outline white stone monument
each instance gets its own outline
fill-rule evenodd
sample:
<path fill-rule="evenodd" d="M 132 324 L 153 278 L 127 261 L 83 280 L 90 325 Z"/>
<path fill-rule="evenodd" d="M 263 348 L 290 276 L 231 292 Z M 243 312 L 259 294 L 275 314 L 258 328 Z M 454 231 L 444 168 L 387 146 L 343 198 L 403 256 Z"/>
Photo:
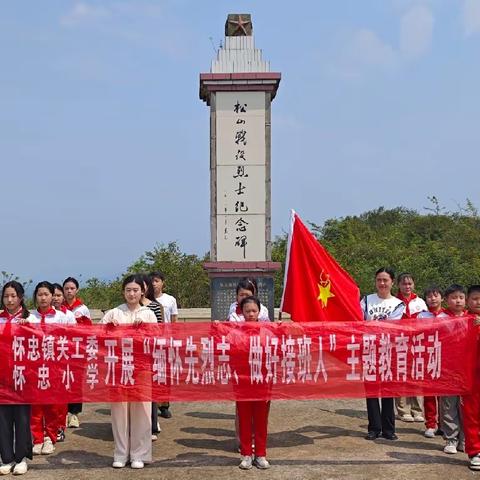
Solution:
<path fill-rule="evenodd" d="M 239 279 L 246 276 L 258 278 L 260 300 L 268 306 L 273 320 L 273 273 L 280 268 L 280 264 L 271 261 L 271 148 L 271 102 L 276 94 L 281 77 L 280 73 L 270 72 L 269 63 L 263 60 L 261 50 L 255 48 L 251 18 L 250 14 L 229 14 L 225 27 L 225 41 L 211 67 L 211 73 L 200 73 L 200 98 L 210 106 L 211 238 L 211 261 L 205 265 L 211 279 L 211 293 L 212 319 L 225 319 L 228 312 L 228 305 L 235 299 L 235 286 Z"/>

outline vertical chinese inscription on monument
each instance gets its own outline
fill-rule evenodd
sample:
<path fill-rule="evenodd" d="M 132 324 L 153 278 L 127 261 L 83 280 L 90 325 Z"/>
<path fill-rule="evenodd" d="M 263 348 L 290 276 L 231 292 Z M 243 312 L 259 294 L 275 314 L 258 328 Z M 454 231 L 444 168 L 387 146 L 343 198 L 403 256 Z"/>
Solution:
<path fill-rule="evenodd" d="M 263 92 L 218 92 L 217 97 L 217 188 L 218 196 L 217 213 L 219 217 L 217 228 L 217 260 L 256 261 L 265 261 L 265 129 L 264 96 Z"/>

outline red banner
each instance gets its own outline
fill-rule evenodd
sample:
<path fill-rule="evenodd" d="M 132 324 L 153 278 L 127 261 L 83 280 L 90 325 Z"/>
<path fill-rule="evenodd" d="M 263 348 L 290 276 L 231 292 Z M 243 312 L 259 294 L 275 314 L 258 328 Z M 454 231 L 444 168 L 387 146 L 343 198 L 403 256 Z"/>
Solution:
<path fill-rule="evenodd" d="M 114 327 L 105 325 L 83 326 L 45 325 L 41 326 L 4 324 L 0 327 L 0 357 L 2 368 L 0 379 L 0 403 L 50 403 L 141 401 L 204 401 L 266 399 L 295 399 L 449 395 L 464 394 L 472 390 L 476 358 L 477 332 L 470 317 L 387 322 L 229 323 L 185 323 Z"/>

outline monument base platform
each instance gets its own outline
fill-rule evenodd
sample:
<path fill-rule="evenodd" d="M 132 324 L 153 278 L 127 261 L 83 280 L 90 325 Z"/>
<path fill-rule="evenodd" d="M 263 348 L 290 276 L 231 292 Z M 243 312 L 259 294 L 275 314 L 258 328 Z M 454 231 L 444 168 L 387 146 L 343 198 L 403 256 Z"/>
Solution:
<path fill-rule="evenodd" d="M 270 319 L 274 321 L 274 276 L 277 271 L 281 269 L 281 262 L 261 261 L 235 262 L 222 261 L 218 262 L 206 262 L 203 267 L 207 270 L 211 284 L 211 316 L 212 320 L 227 320 L 230 304 L 236 301 L 236 287 L 239 281 L 245 277 L 252 277 L 256 279 L 258 284 L 258 296 L 261 302 L 268 308 Z"/>

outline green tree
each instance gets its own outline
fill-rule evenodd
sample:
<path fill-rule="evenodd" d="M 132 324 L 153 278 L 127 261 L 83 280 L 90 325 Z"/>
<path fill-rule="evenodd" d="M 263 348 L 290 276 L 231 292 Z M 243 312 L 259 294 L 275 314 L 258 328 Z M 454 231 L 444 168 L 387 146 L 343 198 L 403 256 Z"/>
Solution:
<path fill-rule="evenodd" d="M 177 242 L 171 242 L 166 245 L 162 244 L 156 245 L 151 251 L 147 251 L 144 255 L 128 268 L 128 273 L 159 271 L 163 272 L 166 278 L 165 287 L 166 292 L 176 297 L 178 305 L 184 308 L 199 307 L 208 307 L 210 304 L 210 284 L 208 276 L 203 267 L 204 263 L 209 260 L 209 253 L 200 258 L 194 254 L 188 254 L 181 252 Z"/>
<path fill-rule="evenodd" d="M 157 245 L 150 251 L 145 252 L 139 259 L 129 266 L 125 275 L 135 273 L 148 273 L 154 271 L 162 271 L 166 278 L 165 291 L 176 297 L 178 305 L 184 308 L 197 307 L 208 307 L 210 303 L 210 295 L 209 291 L 210 285 L 207 273 L 203 268 L 203 263 L 209 260 L 208 253 L 202 257 L 192 254 L 183 253 L 176 242 L 171 242 L 166 245 L 161 244 Z M 104 309 L 111 308 L 123 302 L 121 289 L 122 277 L 111 281 L 103 281 L 96 278 L 90 278 L 82 288 L 80 294 L 85 303 L 93 308 L 100 308 Z"/>
<path fill-rule="evenodd" d="M 429 197 L 432 207 L 424 207 L 428 214 L 421 214 L 416 211 L 401 207 L 390 209 L 380 208 L 366 212 L 360 215 L 328 220 L 322 225 L 310 223 L 312 232 L 342 266 L 352 275 L 363 293 L 370 293 L 374 289 L 373 274 L 380 266 L 390 266 L 398 273 L 406 270 L 415 276 L 417 291 L 421 292 L 433 282 L 444 288 L 453 282 L 467 285 L 480 282 L 480 257 L 477 252 L 480 241 L 480 219 L 477 208 L 469 200 L 455 212 L 447 212 L 436 197 Z M 175 296 L 182 307 L 208 307 L 210 298 L 208 275 L 203 268 L 203 263 L 209 260 L 208 253 L 202 257 L 181 252 L 176 241 L 166 245 L 160 244 L 148 251 L 128 268 L 127 273 L 162 271 L 166 277 L 166 291 Z M 87 305 L 99 308 L 109 308 L 122 302 L 120 287 L 121 278 L 107 283 L 94 278 L 87 281 L 81 292 Z M 282 268 L 275 276 L 275 305 L 279 306 L 282 293 L 287 244 L 287 234 L 275 238 L 272 244 L 272 260 L 281 262 Z"/>

